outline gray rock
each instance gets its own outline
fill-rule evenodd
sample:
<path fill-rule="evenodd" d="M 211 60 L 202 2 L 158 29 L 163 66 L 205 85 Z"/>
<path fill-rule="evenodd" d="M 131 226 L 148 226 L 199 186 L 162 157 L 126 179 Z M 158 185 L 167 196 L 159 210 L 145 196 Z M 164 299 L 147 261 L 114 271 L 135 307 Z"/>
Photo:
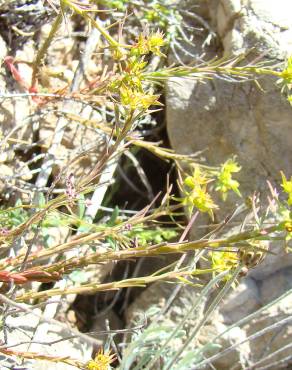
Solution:
<path fill-rule="evenodd" d="M 292 289 L 292 273 L 291 268 L 288 268 L 277 271 L 276 273 L 272 274 L 264 279 L 261 284 L 260 291 L 260 299 L 262 304 L 265 304 L 275 299 L 290 289 Z"/>
<path fill-rule="evenodd" d="M 267 189 L 266 180 L 280 180 L 280 170 L 291 174 L 291 162 L 292 148 L 290 144 L 290 137 L 292 137 L 292 111 L 290 105 L 275 86 L 274 81 L 267 80 L 260 82 L 266 93 L 260 92 L 256 86 L 248 83 L 237 85 L 228 84 L 223 81 L 209 81 L 204 84 L 186 79 L 178 81 L 171 80 L 168 85 L 167 102 L 167 128 L 172 147 L 178 152 L 188 154 L 203 151 L 207 163 L 217 165 L 224 162 L 227 158 L 236 155 L 243 169 L 237 177 L 241 185 L 242 195 L 248 195 L 255 191 L 262 191 Z M 230 196 L 226 204 L 230 210 L 238 198 Z"/>
<path fill-rule="evenodd" d="M 5 42 L 1 36 L 0 37 L 0 60 L 2 64 L 3 59 L 7 56 L 7 46 Z"/>
<path fill-rule="evenodd" d="M 28 343 L 34 336 L 35 331 L 39 323 L 39 318 L 32 314 L 21 314 L 17 316 L 9 316 L 6 321 L 6 325 L 11 329 L 8 333 L 8 344 L 11 345 L 17 344 L 23 342 L 27 342 L 15 347 L 11 348 L 17 351 L 31 351 L 31 344 Z M 34 349 L 37 353 L 50 356 L 63 357 L 61 356 L 67 357 L 68 356 L 80 361 L 85 362 L 91 359 L 92 347 L 87 344 L 79 338 L 61 341 L 60 341 L 55 344 L 48 345 L 34 344 Z M 72 366 L 61 363 L 54 363 L 46 361 L 37 361 L 25 360 L 23 366 L 33 370 L 72 370 Z M 42 338 L 42 342 L 50 342 L 57 341 L 69 336 L 67 331 L 66 333 L 57 325 L 50 324 L 50 329 L 47 334 L 46 338 Z M 1 366 L 10 363 L 12 365 L 12 359 L 4 358 L 1 361 Z M 40 309 L 35 309 L 34 312 L 39 315 L 42 313 Z M 15 366 L 21 363 L 21 360 L 16 360 L 13 364 Z M 3 340 L 3 331 L 1 334 L 1 340 Z"/>
<path fill-rule="evenodd" d="M 284 247 L 282 243 L 278 243 L 272 242 L 270 245 L 270 249 L 275 255 L 269 254 L 267 255 L 260 265 L 259 265 L 254 269 L 249 271 L 249 277 L 253 278 L 257 280 L 261 280 L 263 281 L 277 272 L 292 266 L 292 253 L 286 252 Z"/>
<path fill-rule="evenodd" d="M 148 309 L 155 306 L 161 309 L 165 307 L 174 290 L 174 286 L 172 284 L 168 284 L 160 282 L 156 282 L 142 292 L 138 297 L 127 310 L 126 315 L 126 322 L 129 323 L 138 315 L 144 312 Z M 179 322 L 183 317 L 185 313 L 185 307 L 190 307 L 192 303 L 197 296 L 198 292 L 198 289 L 188 286 L 184 286 L 181 290 L 177 296 L 175 301 L 165 318 L 171 320 L 174 324 Z M 202 301 L 199 309 L 201 313 L 203 309 L 206 301 Z"/>
<path fill-rule="evenodd" d="M 252 0 L 248 1 L 240 0 L 223 0 L 218 2 L 217 14 L 218 30 L 220 36 L 223 42 L 225 53 L 236 53 L 251 48 L 257 47 L 259 51 L 267 51 L 267 45 L 271 49 L 268 55 L 283 58 L 292 51 L 292 44 L 291 40 L 292 32 L 292 21 L 289 14 L 292 10 L 292 3 L 288 0 L 281 0 L 277 2 L 270 0 Z"/>
<path fill-rule="evenodd" d="M 235 364 L 248 365 L 251 352 L 249 343 L 247 341 L 225 355 L 221 356 L 214 361 L 213 364 L 217 370 L 225 370 L 230 368 L 231 364 Z M 215 313 L 210 321 L 210 324 L 203 327 L 200 333 L 199 342 L 204 345 L 213 342 L 213 338 L 221 333 L 225 332 L 228 327 L 224 322 L 224 318 L 217 311 Z M 228 331 L 216 342 L 220 347 L 221 352 L 225 349 L 233 345 L 238 342 L 245 340 L 247 336 L 245 331 L 239 327 L 235 327 Z M 215 351 L 206 351 L 204 356 L 209 357 L 215 354 L 219 350 Z"/>
<path fill-rule="evenodd" d="M 253 312 L 257 309 L 261 307 L 260 294 L 259 288 L 256 283 L 253 279 L 247 277 L 240 283 L 238 287 L 227 296 L 220 306 L 220 313 L 223 315 L 225 324 L 230 324 L 234 323 L 238 321 L 242 318 Z"/>
<path fill-rule="evenodd" d="M 251 346 L 252 354 L 251 358 L 254 363 L 260 360 L 262 361 L 260 366 L 264 366 L 280 360 L 291 355 L 292 331 L 292 294 L 278 303 L 262 313 L 262 314 L 245 326 L 245 330 L 248 336 L 254 335 L 265 328 L 267 330 L 253 340 L 252 339 Z M 265 357 L 279 350 L 281 350 L 270 359 L 264 360 Z M 269 326 L 279 324 L 272 330 L 268 330 Z M 287 359 L 286 365 L 288 366 L 292 364 L 290 357 L 290 363 Z M 275 365 L 274 370 L 279 369 L 279 365 Z M 282 320 L 290 320 L 285 322 L 281 325 Z M 290 347 L 286 348 L 285 347 L 290 345 Z"/>

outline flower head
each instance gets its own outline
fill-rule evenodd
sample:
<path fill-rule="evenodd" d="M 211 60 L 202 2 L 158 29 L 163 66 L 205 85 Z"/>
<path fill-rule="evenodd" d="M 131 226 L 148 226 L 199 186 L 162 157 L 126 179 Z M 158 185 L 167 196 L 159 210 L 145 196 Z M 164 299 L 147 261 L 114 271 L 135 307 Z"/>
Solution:
<path fill-rule="evenodd" d="M 159 95 L 154 95 L 150 93 L 152 92 L 142 92 L 132 89 L 128 88 L 124 86 L 120 88 L 120 93 L 121 101 L 122 105 L 130 107 L 131 109 L 146 110 L 151 106 L 154 105 L 161 105 L 158 100 L 159 99 Z"/>
<path fill-rule="evenodd" d="M 207 184 L 210 180 L 211 179 L 208 179 L 206 174 L 202 172 L 202 171 L 199 166 L 195 166 L 194 170 L 192 174 L 193 175 L 187 176 L 184 180 L 184 185 L 185 185 L 192 189 L 199 185 L 203 185 Z"/>
<path fill-rule="evenodd" d="M 284 226 L 285 228 L 288 233 L 292 233 L 292 221 L 286 221 Z"/>
<path fill-rule="evenodd" d="M 216 186 L 215 190 L 220 191 L 222 195 L 223 200 L 226 200 L 227 196 L 227 192 L 230 190 L 234 191 L 237 195 L 241 196 L 241 194 L 238 188 L 239 186 L 239 182 L 233 179 L 232 178 L 232 173 L 234 173 L 239 172 L 241 168 L 234 159 L 229 159 L 222 165 L 221 166 L 220 170 L 217 176 Z"/>
<path fill-rule="evenodd" d="M 213 201 L 210 195 L 207 191 L 206 187 L 197 186 L 189 193 L 188 197 L 192 204 L 194 206 L 199 210 L 202 212 L 207 212 L 212 214 L 213 209 L 214 209 L 218 208 L 216 204 Z"/>
<path fill-rule="evenodd" d="M 207 191 L 207 184 L 210 180 L 205 173 L 201 170 L 199 166 L 196 166 L 193 171 L 192 175 L 186 177 L 183 183 L 184 187 L 183 191 L 185 195 L 183 199 L 183 203 L 188 207 L 188 211 L 191 215 L 194 207 L 200 211 L 209 213 L 210 216 L 213 217 L 213 210 L 218 208 Z"/>
<path fill-rule="evenodd" d="M 115 356 L 114 354 L 110 354 L 110 352 L 104 352 L 101 348 L 95 357 L 94 360 L 90 360 L 86 365 L 86 369 L 89 370 L 108 370 L 111 363 L 115 360 Z"/>
<path fill-rule="evenodd" d="M 164 34 L 159 31 L 155 32 L 157 33 L 152 33 L 148 35 L 142 34 L 139 35 L 137 42 L 132 48 L 131 53 L 133 55 L 145 55 L 150 53 L 151 52 L 156 55 L 160 56 L 164 56 L 165 55 L 161 53 L 160 48 L 165 45 L 165 42 L 163 38 Z"/>
<path fill-rule="evenodd" d="M 234 270 L 238 265 L 240 261 L 239 260 L 238 255 L 235 251 L 229 250 L 225 250 L 227 251 L 214 251 L 210 252 L 212 267 L 215 271 L 216 272 L 220 273 L 221 272 Z M 227 274 L 224 279 L 228 281 L 231 276 L 231 274 Z"/>

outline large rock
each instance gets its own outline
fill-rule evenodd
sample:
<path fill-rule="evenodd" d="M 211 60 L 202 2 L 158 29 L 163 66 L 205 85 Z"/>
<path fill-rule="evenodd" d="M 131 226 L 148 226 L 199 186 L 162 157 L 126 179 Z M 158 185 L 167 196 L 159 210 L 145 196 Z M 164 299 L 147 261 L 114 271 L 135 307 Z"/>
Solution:
<path fill-rule="evenodd" d="M 252 48 L 257 48 L 258 53 L 269 51 L 269 57 L 274 56 L 277 58 L 286 58 L 287 52 L 291 55 L 292 49 L 292 20 L 290 15 L 292 11 L 292 3 L 288 0 L 281 0 L 277 1 L 271 0 L 209 0 L 210 16 L 223 44 L 225 55 L 232 53 L 238 54 Z"/>

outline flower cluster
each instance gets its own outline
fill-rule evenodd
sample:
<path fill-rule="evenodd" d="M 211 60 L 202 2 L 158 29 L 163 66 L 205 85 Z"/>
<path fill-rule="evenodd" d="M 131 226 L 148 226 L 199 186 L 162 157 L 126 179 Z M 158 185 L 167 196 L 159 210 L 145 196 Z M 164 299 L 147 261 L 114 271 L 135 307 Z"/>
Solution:
<path fill-rule="evenodd" d="M 209 213 L 210 216 L 213 217 L 213 210 L 218 208 L 207 191 L 207 185 L 210 181 L 205 173 L 201 171 L 200 167 L 196 166 L 194 170 L 192 175 L 187 177 L 184 181 L 184 187 L 183 191 L 185 196 L 182 201 L 183 204 L 187 206 L 190 215 L 195 207 L 200 211 Z"/>
<path fill-rule="evenodd" d="M 120 89 L 120 100 L 123 106 L 127 106 L 131 108 L 132 110 L 136 109 L 141 110 L 146 110 L 152 105 L 160 105 L 160 104 L 157 100 L 159 97 L 159 95 L 155 95 L 150 93 L 150 92 L 146 94 L 142 92 L 136 90 L 132 90 L 123 86 Z"/>
<path fill-rule="evenodd" d="M 238 255 L 236 251 L 229 249 L 231 250 L 214 251 L 210 252 L 211 261 L 212 267 L 215 273 L 218 273 L 226 271 L 230 271 L 230 272 L 235 269 L 238 265 L 240 261 Z M 231 273 L 225 276 L 224 280 L 229 280 L 231 276 Z"/>
<path fill-rule="evenodd" d="M 110 83 L 109 88 L 110 92 L 113 93 L 118 94 L 121 104 L 126 108 L 132 110 L 141 110 L 146 111 L 151 105 L 161 105 L 158 100 L 160 96 L 154 94 L 143 85 L 143 73 L 147 64 L 145 60 L 145 55 L 152 53 L 160 56 L 164 56 L 159 49 L 164 45 L 163 34 L 159 32 L 148 34 L 143 34 L 139 36 L 137 41 L 130 49 L 128 57 L 123 61 L 122 68 L 122 72 Z"/>
<path fill-rule="evenodd" d="M 234 191 L 238 196 L 241 196 L 239 189 L 239 182 L 235 180 L 232 178 L 232 174 L 235 173 L 239 172 L 241 168 L 237 163 L 234 158 L 228 160 L 223 164 L 222 164 L 219 172 L 217 176 L 217 178 L 215 190 L 221 192 L 223 200 L 226 200 L 227 196 L 227 192 L 230 190 Z"/>
<path fill-rule="evenodd" d="M 236 251 L 230 250 L 226 250 L 222 251 L 214 251 L 210 252 L 212 260 L 212 268 L 219 271 L 220 272 L 228 270 L 235 268 L 238 264 L 239 263 L 239 259 Z"/>
<path fill-rule="evenodd" d="M 157 33 L 152 33 L 149 35 L 141 34 L 138 38 L 138 40 L 131 50 L 131 54 L 140 56 L 149 54 L 151 52 L 156 55 L 160 56 L 164 56 L 165 55 L 161 53 L 160 48 L 164 46 L 165 42 L 163 38 L 164 35 L 159 31 L 155 32 Z"/>

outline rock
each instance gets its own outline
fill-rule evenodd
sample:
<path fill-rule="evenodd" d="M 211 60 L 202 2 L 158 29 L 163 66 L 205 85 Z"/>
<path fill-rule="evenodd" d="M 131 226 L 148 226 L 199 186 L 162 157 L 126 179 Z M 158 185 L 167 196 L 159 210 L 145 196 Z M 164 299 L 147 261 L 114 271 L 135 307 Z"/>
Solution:
<path fill-rule="evenodd" d="M 280 270 L 285 269 L 292 266 L 292 253 L 288 253 L 285 249 L 282 243 L 276 242 L 270 242 L 270 249 L 275 255 L 268 254 L 262 262 L 255 269 L 251 269 L 248 276 L 254 279 L 258 280 L 263 281 L 270 276 Z"/>
<path fill-rule="evenodd" d="M 214 341 L 220 345 L 220 351 L 204 351 L 206 357 L 211 357 L 215 354 L 217 357 L 211 360 L 216 369 L 221 370 L 228 369 L 237 364 L 238 368 L 258 369 L 257 368 L 265 369 L 265 365 L 269 365 L 273 362 L 280 361 L 291 354 L 291 349 L 292 331 L 291 327 L 292 313 L 292 298 L 291 294 L 273 306 L 262 312 L 254 318 L 240 327 L 236 326 Z M 225 319 L 217 310 L 212 316 L 200 333 L 200 342 L 205 345 L 214 342 L 213 338 L 224 332 L 229 328 L 226 324 Z M 223 351 L 233 345 L 235 347 L 232 351 L 223 353 Z M 289 368 L 291 361 L 287 360 L 284 364 Z M 280 368 L 277 364 L 270 369 L 276 370 Z M 265 360 L 265 356 L 273 355 L 270 359 Z M 278 324 L 275 328 L 271 326 Z M 274 354 L 277 350 L 278 353 Z M 242 343 L 239 345 L 235 344 Z"/>
<path fill-rule="evenodd" d="M 149 331 L 149 336 L 142 334 L 142 339 L 140 336 L 140 346 L 149 341 L 153 347 L 158 345 L 160 342 L 169 337 L 174 330 L 180 324 L 187 314 L 187 319 L 183 326 L 173 336 L 167 346 L 167 350 L 171 351 L 171 355 L 174 355 L 175 351 L 181 348 L 194 328 L 202 318 L 203 311 L 206 303 L 206 297 L 202 298 L 197 301 L 199 295 L 199 291 L 197 287 L 187 286 L 182 286 L 175 299 L 166 311 L 161 315 L 157 316 L 161 309 L 166 307 L 175 289 L 173 284 L 168 284 L 161 282 L 154 283 L 140 294 L 126 311 L 126 319 L 127 327 L 132 327 L 136 325 L 140 325 L 147 320 Z M 189 350 L 197 349 L 199 339 L 197 337 L 191 342 Z M 198 302 L 198 306 L 194 309 L 195 302 Z M 170 354 L 165 357 L 170 360 Z M 155 337 L 160 339 L 155 341 Z"/>
<path fill-rule="evenodd" d="M 45 247 L 51 247 L 65 242 L 68 237 L 69 231 L 67 226 L 63 226 L 59 225 L 61 226 L 55 226 L 43 227 L 42 230 L 41 242 L 42 244 L 42 239 L 44 239 Z M 55 224 L 58 220 L 58 218 L 56 218 L 56 222 L 53 218 L 54 217 L 52 214 L 52 220 Z"/>
<path fill-rule="evenodd" d="M 74 47 L 74 39 L 70 37 L 60 37 L 57 42 L 51 44 L 49 52 L 47 56 L 47 60 L 48 64 L 52 67 L 59 67 L 62 65 L 68 65 L 71 61 L 74 54 L 72 51 Z M 71 22 L 63 22 L 60 26 L 58 30 L 58 35 L 70 35 L 73 31 L 73 27 Z M 41 33 L 40 38 L 44 41 L 48 36 L 52 26 L 53 25 L 48 23 L 43 25 L 41 29 Z"/>
<path fill-rule="evenodd" d="M 1 36 L 0 37 L 0 60 L 2 65 L 3 60 L 7 55 L 8 51 L 7 50 L 7 46 L 5 42 Z"/>
<path fill-rule="evenodd" d="M 101 344 L 105 344 L 106 340 L 107 340 L 108 336 L 103 334 L 100 334 L 100 332 L 104 332 L 108 330 L 110 327 L 110 330 L 119 330 L 124 329 L 124 325 L 122 321 L 118 316 L 113 310 L 109 310 L 104 313 L 105 314 L 100 315 L 99 314 L 97 318 L 94 318 L 90 330 L 91 333 L 94 333 L 94 338 L 101 341 Z M 121 342 L 122 338 L 118 338 L 116 335 L 115 338 L 117 343 Z"/>
<path fill-rule="evenodd" d="M 238 321 L 242 318 L 253 312 L 257 309 L 261 307 L 260 293 L 259 288 L 254 280 L 247 277 L 241 282 L 237 288 L 228 295 L 220 305 L 220 313 L 223 315 L 225 323 L 233 323 Z"/>
<path fill-rule="evenodd" d="M 91 359 L 92 347 L 79 338 L 76 338 L 68 340 L 60 341 L 58 343 L 49 345 L 39 345 L 39 349 L 38 353 L 51 356 L 69 356 L 80 361 L 86 362 Z M 16 316 L 9 315 L 6 321 L 7 326 L 13 330 L 8 332 L 8 344 L 11 345 L 22 342 L 28 342 L 33 337 L 35 330 L 39 323 L 39 318 L 32 314 L 20 314 Z M 23 366 L 33 370 L 72 370 L 72 366 L 61 363 L 55 363 L 37 360 L 25 360 Z M 42 338 L 44 342 L 50 342 L 62 339 L 63 338 L 68 337 L 68 331 L 65 333 L 62 328 L 56 325 L 50 324 L 50 328 L 47 334 L 46 338 Z M 11 349 L 19 351 L 30 351 L 30 347 L 29 344 L 23 344 Z M 15 360 L 14 364 L 12 360 L 3 358 L 1 361 L 1 365 L 5 366 L 4 363 L 13 363 L 14 366 L 22 362 Z M 34 313 L 41 315 L 41 309 L 34 309 Z M 3 330 L 1 334 L 1 339 L 3 339 Z"/>
<path fill-rule="evenodd" d="M 126 314 L 126 322 L 129 323 L 132 321 L 135 316 L 139 315 L 144 312 L 151 307 L 164 308 L 167 301 L 173 292 L 174 289 L 172 284 L 168 284 L 160 282 L 156 282 L 142 292 L 135 300 L 131 306 L 127 309 Z M 184 286 L 180 291 L 170 312 L 168 312 L 169 318 L 172 322 L 177 323 L 183 316 L 185 312 L 185 307 L 190 307 L 193 300 L 197 297 L 198 291 L 196 288 L 188 286 Z M 206 302 L 202 300 L 199 311 L 202 312 L 204 306 Z"/>
<path fill-rule="evenodd" d="M 5 193 L 6 185 L 7 187 L 7 182 L 11 183 L 12 182 L 11 179 L 13 176 L 13 170 L 11 167 L 4 164 L 0 164 L 0 189 L 1 193 Z"/>
<path fill-rule="evenodd" d="M 279 270 L 277 272 L 266 277 L 262 280 L 260 288 L 260 299 L 262 304 L 268 303 L 283 294 L 290 289 L 292 289 L 292 273 L 291 268 L 287 268 Z"/>
<path fill-rule="evenodd" d="M 224 46 L 225 54 L 238 53 L 254 47 L 258 47 L 258 52 L 266 51 L 267 46 L 271 46 L 269 56 L 274 56 L 284 58 L 292 52 L 292 44 L 291 40 L 292 32 L 292 21 L 289 14 L 292 10 L 292 4 L 287 0 L 281 0 L 277 3 L 272 0 L 251 0 L 248 4 L 243 0 L 222 0 L 217 3 L 217 13 L 216 15 L 217 29 Z"/>
<path fill-rule="evenodd" d="M 13 111 L 13 107 L 11 99 L 0 99 L 0 119 L 1 133 L 5 131 L 7 128 L 11 128 L 13 124 L 12 119 Z M 2 37 L 0 35 L 0 88 L 1 94 L 7 92 L 7 86 L 5 77 L 7 72 L 3 62 L 4 58 L 7 56 L 8 52 L 6 44 Z"/>
<path fill-rule="evenodd" d="M 292 133 L 292 127 L 290 123 L 292 118 L 292 110 L 289 104 L 270 80 L 261 83 L 266 93 L 259 92 L 256 87 L 249 84 L 232 85 L 222 81 L 207 81 L 204 85 L 198 82 L 181 79 L 179 85 L 177 80 L 170 81 L 168 85 L 167 102 L 167 128 L 172 147 L 179 153 L 188 154 L 204 150 L 204 156 L 208 164 L 218 165 L 233 155 L 237 155 L 238 161 L 243 169 L 236 177 L 241 185 L 241 191 L 244 196 L 257 191 L 267 190 L 266 180 L 280 181 L 280 169 L 289 174 L 292 170 L 291 163 L 288 159 L 292 154 L 292 148 L 288 139 Z M 235 196 L 231 195 L 225 204 L 225 213 L 233 207 L 238 200 Z"/>
<path fill-rule="evenodd" d="M 217 370 L 225 370 L 230 368 L 230 364 L 235 364 L 239 363 L 242 365 L 247 365 L 250 357 L 251 351 L 249 343 L 247 341 L 225 355 L 212 362 Z M 199 341 L 201 345 L 207 345 L 213 342 L 213 338 L 222 333 L 226 331 L 228 327 L 224 322 L 224 318 L 216 311 L 209 321 L 209 323 L 202 328 L 200 332 Z M 240 341 L 244 341 L 247 336 L 245 331 L 239 327 L 235 327 L 224 334 L 216 343 L 220 346 L 220 352 L 227 348 Z M 210 357 L 218 352 L 218 347 L 217 350 L 208 350 L 204 351 L 205 356 Z"/>
<path fill-rule="evenodd" d="M 65 113 L 73 114 L 81 119 L 92 119 L 91 124 L 86 123 L 82 124 L 76 119 L 69 119 L 65 126 L 64 133 L 61 142 L 54 152 L 55 158 L 52 173 L 54 177 L 59 176 L 61 170 L 66 166 L 67 172 L 60 179 L 57 184 L 61 187 L 65 187 L 66 177 L 69 173 L 73 173 L 76 181 L 90 171 L 98 161 L 101 153 L 105 145 L 104 134 L 92 127 L 92 122 L 100 123 L 101 119 L 100 114 L 94 114 L 90 109 L 82 109 L 82 105 L 77 103 L 70 104 L 70 111 Z M 49 114 L 41 120 L 39 133 L 41 142 L 47 146 L 52 145 L 56 131 L 57 117 L 53 114 Z M 94 145 L 94 150 L 89 153 L 85 153 L 89 148 L 93 148 Z M 79 160 L 75 159 L 79 156 Z M 84 155 L 79 154 L 84 153 Z"/>
<path fill-rule="evenodd" d="M 292 343 L 292 296 L 290 295 L 264 312 L 258 317 L 245 326 L 245 330 L 248 336 L 253 335 L 261 330 L 277 323 L 279 324 L 274 330 L 267 331 L 258 337 L 251 341 L 251 346 L 252 354 L 251 358 L 253 362 L 255 362 L 276 351 L 282 349 L 282 351 L 275 355 L 271 360 L 263 361 L 260 365 L 264 367 L 274 361 L 278 361 L 286 357 L 291 355 L 291 347 L 286 349 L 284 347 Z M 280 324 L 281 321 L 290 318 L 286 323 Z M 288 359 L 286 363 L 292 365 L 291 356 L 290 358 L 290 363 Z M 272 369 L 276 370 L 280 368 L 276 365 Z"/>

